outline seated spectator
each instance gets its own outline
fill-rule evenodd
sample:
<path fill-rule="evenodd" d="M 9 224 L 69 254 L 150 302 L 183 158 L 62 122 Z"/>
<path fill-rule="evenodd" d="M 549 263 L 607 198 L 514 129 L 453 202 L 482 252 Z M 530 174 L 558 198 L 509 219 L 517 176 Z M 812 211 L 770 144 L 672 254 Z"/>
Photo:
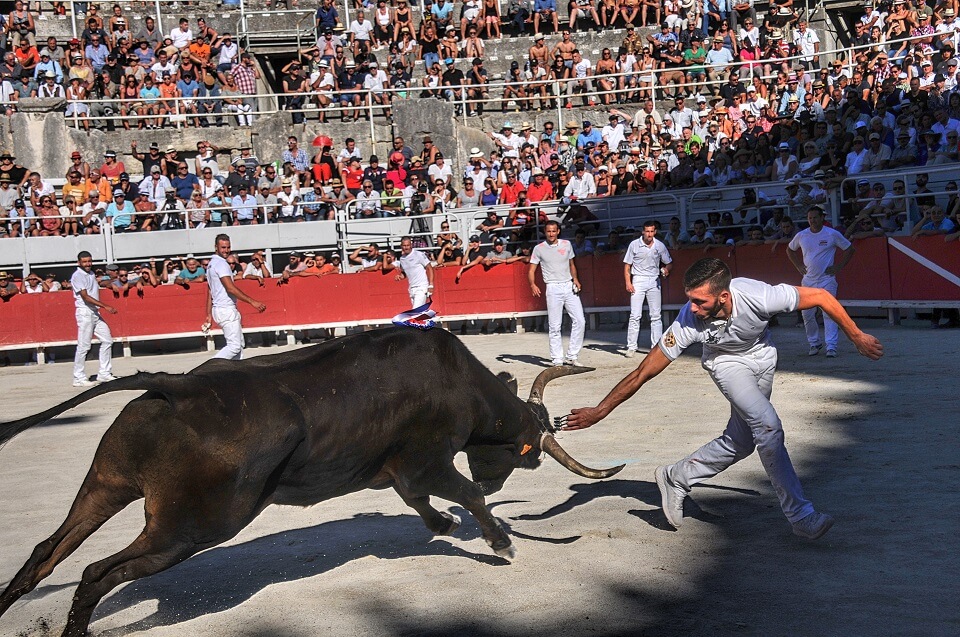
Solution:
<path fill-rule="evenodd" d="M 242 279 L 257 280 L 260 286 L 264 286 L 264 282 L 272 276 L 263 251 L 259 250 L 251 255 L 251 261 L 245 266 Z"/>
<path fill-rule="evenodd" d="M 335 265 L 328 263 L 325 255 L 321 253 L 316 255 L 314 252 L 307 252 L 303 254 L 305 259 L 304 264 L 306 266 L 298 275 L 302 277 L 319 277 L 339 273 Z"/>
<path fill-rule="evenodd" d="M 259 223 L 257 211 L 258 210 L 257 201 L 255 197 L 249 193 L 249 186 L 245 183 L 241 183 L 238 188 L 238 194 L 232 198 L 230 203 L 231 207 L 231 215 L 233 219 L 233 225 L 255 225 Z"/>
<path fill-rule="evenodd" d="M 292 251 L 288 256 L 288 263 L 284 268 L 281 274 L 281 279 L 277 284 L 287 283 L 291 277 L 295 277 L 300 276 L 307 266 L 300 252 L 296 251 Z"/>
<path fill-rule="evenodd" d="M 13 297 L 21 293 L 20 289 L 13 281 L 11 276 L 5 271 L 0 271 L 0 300 L 7 302 Z"/>
<path fill-rule="evenodd" d="M 131 231 L 135 231 L 138 229 L 134 221 L 135 211 L 133 203 L 126 201 L 125 194 L 121 189 L 116 189 L 113 194 L 113 201 L 108 204 L 105 213 L 105 217 L 108 223 L 111 223 L 115 232 L 119 233 Z"/>
<path fill-rule="evenodd" d="M 914 226 L 911 232 L 911 236 L 916 237 L 921 236 L 948 235 L 957 231 L 957 227 L 951 219 L 947 218 L 943 209 L 939 206 L 934 205 L 925 208 L 922 219 Z"/>
<path fill-rule="evenodd" d="M 693 225 L 693 232 L 689 237 L 685 247 L 702 247 L 714 243 L 715 238 L 713 232 L 707 229 L 707 224 L 701 219 L 697 219 Z"/>
<path fill-rule="evenodd" d="M 506 249 L 506 239 L 499 237 L 493 240 L 493 248 L 487 252 L 482 262 L 484 267 L 488 269 L 498 265 L 509 264 L 514 262 L 520 260 L 520 257 L 514 256 L 513 253 Z"/>
<path fill-rule="evenodd" d="M 183 287 L 188 290 L 191 283 L 206 282 L 206 271 L 196 258 L 190 257 L 185 260 L 185 267 L 179 271 L 174 281 L 175 284 Z"/>

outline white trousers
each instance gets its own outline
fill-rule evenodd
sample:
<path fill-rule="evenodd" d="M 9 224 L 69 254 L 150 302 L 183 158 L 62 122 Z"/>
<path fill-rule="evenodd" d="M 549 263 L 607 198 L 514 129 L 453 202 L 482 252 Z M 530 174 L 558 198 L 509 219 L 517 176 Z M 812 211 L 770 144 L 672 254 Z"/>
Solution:
<path fill-rule="evenodd" d="M 731 404 L 731 416 L 723 434 L 669 468 L 670 478 L 687 491 L 694 485 L 712 477 L 752 453 L 756 449 L 766 473 L 774 488 L 785 516 L 792 524 L 814 511 L 813 505 L 804 498 L 801 486 L 786 449 L 781 421 L 769 399 L 771 394 L 778 353 L 774 347 L 767 347 L 752 355 L 720 355 L 703 363 L 718 387 Z"/>
<path fill-rule="evenodd" d="M 85 370 L 85 362 L 87 354 L 91 348 L 92 336 L 96 336 L 100 342 L 99 351 L 99 367 L 98 376 L 112 374 L 112 348 L 113 340 L 109 326 L 102 319 L 99 313 L 86 309 L 77 309 L 75 315 L 78 328 L 77 346 L 74 363 L 74 380 L 88 380 Z"/>
<path fill-rule="evenodd" d="M 823 313 L 824 329 L 824 340 L 820 339 L 819 328 L 816 318 L 817 307 L 801 311 L 808 343 L 813 346 L 825 343 L 828 350 L 837 350 L 839 335 L 839 326 L 825 312 Z M 815 280 L 808 280 L 805 276 L 802 280 L 802 286 L 820 288 L 825 290 L 835 297 L 838 290 L 838 284 L 835 277 L 827 277 Z"/>
<path fill-rule="evenodd" d="M 661 302 L 662 298 L 659 278 L 653 279 L 637 276 L 632 276 L 632 283 L 635 290 L 631 297 L 631 314 L 628 322 L 627 339 L 627 350 L 637 350 L 642 314 L 642 309 L 645 298 L 648 304 L 651 327 L 651 348 L 656 347 L 662 336 Z"/>
<path fill-rule="evenodd" d="M 573 290 L 573 281 L 561 283 L 546 283 L 546 296 L 548 315 L 550 356 L 553 363 L 562 362 L 564 358 L 561 332 L 562 318 L 564 309 L 569 314 L 572 320 L 572 328 L 567 351 L 566 360 L 572 360 L 577 359 L 582 346 L 585 327 L 585 320 L 580 297 Z"/>
<path fill-rule="evenodd" d="M 242 352 L 244 345 L 240 312 L 235 308 L 224 308 L 214 307 L 212 311 L 212 318 L 221 328 L 226 341 L 225 347 L 216 353 L 215 358 L 238 360 L 242 359 Z"/>
<path fill-rule="evenodd" d="M 408 291 L 411 302 L 412 303 L 411 308 L 416 308 L 426 303 L 428 296 L 428 288 L 423 286 L 417 286 L 415 287 L 410 287 Z"/>

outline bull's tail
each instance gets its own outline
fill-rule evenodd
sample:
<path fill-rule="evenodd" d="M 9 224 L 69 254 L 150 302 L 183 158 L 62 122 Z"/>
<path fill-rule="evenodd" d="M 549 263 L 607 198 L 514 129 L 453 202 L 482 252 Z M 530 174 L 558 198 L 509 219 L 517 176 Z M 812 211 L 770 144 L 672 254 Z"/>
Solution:
<path fill-rule="evenodd" d="M 156 391 L 164 395 L 166 399 L 172 403 L 188 394 L 187 384 L 203 383 L 202 379 L 192 376 L 188 380 L 184 374 L 173 375 L 164 373 L 153 373 L 139 372 L 137 374 L 100 384 L 85 391 L 70 399 L 40 413 L 15 421 L 0 423 L 0 447 L 22 432 L 59 415 L 89 400 L 110 392 L 128 390 Z"/>

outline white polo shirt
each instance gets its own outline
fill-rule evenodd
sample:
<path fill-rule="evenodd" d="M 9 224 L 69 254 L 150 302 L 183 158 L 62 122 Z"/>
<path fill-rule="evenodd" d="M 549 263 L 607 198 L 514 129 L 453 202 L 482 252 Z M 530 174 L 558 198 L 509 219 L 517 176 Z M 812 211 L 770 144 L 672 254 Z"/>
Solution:
<path fill-rule="evenodd" d="M 790 241 L 789 248 L 793 250 L 801 250 L 805 267 L 807 271 L 803 278 L 804 281 L 815 281 L 825 278 L 833 278 L 825 273 L 825 269 L 833 265 L 836 249 L 845 250 L 850 247 L 851 242 L 835 229 L 824 226 L 819 232 L 814 233 L 808 228 L 797 233 Z"/>
<path fill-rule="evenodd" d="M 232 281 L 233 277 L 233 272 L 228 262 L 222 257 L 218 255 L 214 255 L 210 260 L 209 264 L 206 269 L 207 277 L 207 281 L 212 299 L 212 304 L 214 308 L 236 308 L 236 299 L 226 291 L 221 280 L 222 277 L 229 277 Z"/>
<path fill-rule="evenodd" d="M 665 244 L 658 239 L 654 238 L 650 246 L 646 245 L 640 237 L 630 242 L 622 263 L 631 264 L 631 276 L 640 277 L 646 280 L 654 280 L 659 276 L 661 263 L 666 264 L 672 263 L 672 259 Z"/>
<path fill-rule="evenodd" d="M 92 305 L 83 300 L 80 294 L 81 290 L 86 290 L 90 298 L 99 301 L 99 287 L 95 273 L 89 273 L 78 267 L 71 277 L 70 281 L 74 296 L 76 309 L 81 310 L 98 311 L 97 306 Z"/>
<path fill-rule="evenodd" d="M 399 262 L 404 274 L 408 280 L 409 288 L 428 287 L 429 281 L 426 272 L 426 267 L 431 267 L 431 263 L 427 257 L 421 252 L 417 250 L 413 250 L 407 255 L 403 255 L 399 258 Z"/>
<path fill-rule="evenodd" d="M 569 282 L 573 279 L 569 263 L 576 255 L 570 241 L 560 238 L 556 243 L 551 245 L 544 241 L 535 246 L 530 259 L 530 263 L 541 266 L 543 279 L 546 284 Z"/>

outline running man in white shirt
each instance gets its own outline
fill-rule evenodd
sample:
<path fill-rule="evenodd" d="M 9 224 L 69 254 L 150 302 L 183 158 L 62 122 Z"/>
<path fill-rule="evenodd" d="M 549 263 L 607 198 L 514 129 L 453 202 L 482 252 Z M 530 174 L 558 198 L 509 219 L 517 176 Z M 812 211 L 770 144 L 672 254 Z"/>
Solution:
<path fill-rule="evenodd" d="M 815 205 L 808 210 L 807 217 L 809 227 L 795 235 L 789 243 L 787 254 L 791 262 L 803 276 L 801 282 L 802 286 L 822 288 L 836 298 L 838 288 L 836 276 L 851 259 L 855 250 L 850 242 L 839 232 L 824 225 L 824 211 Z M 816 317 L 816 307 L 801 312 L 808 342 L 810 347 L 808 354 L 812 356 L 817 355 L 826 343 L 826 356 L 831 359 L 837 356 L 839 330 L 837 324 L 830 316 L 824 315 L 824 340 L 820 339 L 819 328 Z M 834 265 L 835 252 L 838 248 L 843 251 L 840 262 Z"/>
<path fill-rule="evenodd" d="M 232 270 L 226 259 L 231 255 L 231 240 L 227 234 L 218 234 L 215 239 L 215 255 L 211 258 L 207 270 L 207 281 L 210 293 L 208 297 L 204 327 L 208 330 L 214 321 L 221 327 L 226 341 L 225 347 L 216 354 L 215 358 L 241 360 L 244 343 L 240 314 L 236 303 L 237 299 L 249 304 L 261 313 L 265 311 L 266 305 L 243 293 L 234 283 Z"/>
<path fill-rule="evenodd" d="M 401 241 L 401 257 L 396 261 L 390 261 L 384 260 L 383 269 L 387 270 L 400 268 L 401 272 L 395 277 L 398 281 L 404 278 L 408 279 L 408 290 L 413 309 L 425 304 L 432 295 L 434 288 L 434 276 L 433 263 L 420 251 L 413 250 L 413 245 L 411 237 L 403 237 Z"/>
<path fill-rule="evenodd" d="M 536 285 L 535 276 L 537 265 L 541 266 L 543 279 L 546 285 L 546 296 L 548 315 L 549 348 L 552 364 L 556 366 L 564 364 L 579 365 L 578 356 L 582 345 L 585 327 L 585 320 L 579 293 L 581 288 L 574 260 L 576 255 L 570 242 L 564 239 L 559 239 L 560 223 L 550 220 L 544 226 L 545 241 L 538 244 L 531 253 L 528 280 L 533 297 L 541 297 L 541 289 Z M 562 318 L 564 309 L 570 315 L 572 322 L 571 333 L 565 358 L 564 358 L 561 332 Z"/>
<path fill-rule="evenodd" d="M 648 304 L 651 328 L 651 350 L 658 344 L 662 335 L 660 275 L 668 277 L 671 267 L 672 259 L 665 244 L 656 238 L 657 229 L 655 220 L 648 220 L 644 224 L 641 238 L 633 240 L 629 245 L 623 260 L 626 290 L 631 296 L 631 312 L 628 324 L 626 357 L 633 357 L 637 350 L 644 299 Z"/>
<path fill-rule="evenodd" d="M 78 253 L 78 267 L 71 277 L 71 286 L 75 300 L 75 314 L 78 330 L 78 339 L 74 362 L 73 387 L 91 387 L 97 383 L 87 377 L 85 370 L 86 356 L 91 347 L 92 336 L 96 335 L 100 342 L 99 351 L 99 369 L 96 382 L 106 382 L 116 378 L 112 373 L 112 335 L 109 327 L 100 316 L 99 310 L 103 310 L 110 314 L 117 314 L 117 309 L 99 301 L 100 288 L 93 270 L 92 255 L 85 250 Z"/>
<path fill-rule="evenodd" d="M 778 355 L 766 325 L 778 313 L 821 307 L 840 327 L 862 355 L 876 361 L 884 354 L 880 340 L 861 331 L 833 296 L 821 288 L 797 287 L 784 284 L 774 286 L 746 278 L 731 279 L 730 271 L 721 260 L 712 257 L 695 262 L 684 275 L 684 286 L 688 301 L 661 340 L 634 371 L 624 378 L 596 407 L 576 409 L 560 420 L 567 431 L 588 428 L 602 419 L 660 373 L 688 347 L 696 343 L 703 343 L 702 365 L 731 404 L 731 413 L 725 432 L 676 464 L 656 468 L 655 476 L 662 496 L 663 509 L 668 522 L 678 529 L 683 521 L 683 500 L 694 485 L 712 477 L 756 451 L 779 499 L 781 507 L 797 536 L 816 540 L 833 525 L 833 517 L 815 511 L 812 503 L 806 500 L 784 444 L 784 433 L 779 416 L 770 401 Z"/>

